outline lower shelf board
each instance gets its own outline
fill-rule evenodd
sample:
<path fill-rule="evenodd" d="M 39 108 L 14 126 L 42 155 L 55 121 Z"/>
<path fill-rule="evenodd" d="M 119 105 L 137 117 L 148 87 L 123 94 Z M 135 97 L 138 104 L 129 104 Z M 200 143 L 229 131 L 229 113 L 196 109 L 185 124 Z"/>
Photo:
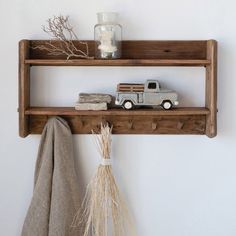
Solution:
<path fill-rule="evenodd" d="M 122 109 L 112 109 L 105 111 L 77 111 L 73 108 L 43 107 L 32 107 L 26 110 L 25 114 L 29 116 L 29 134 L 41 134 L 44 127 L 49 117 L 57 115 L 60 116 L 66 120 L 70 126 L 73 134 L 90 134 L 92 130 L 99 132 L 101 122 L 102 123 L 107 122 L 113 126 L 113 134 L 205 134 L 206 130 L 206 116 L 210 112 L 205 108 L 178 108 L 168 111 L 152 109 L 144 109 L 127 111 Z"/>
<path fill-rule="evenodd" d="M 132 115 L 139 115 L 143 116 L 150 115 L 205 115 L 209 114 L 209 110 L 207 108 L 203 107 L 188 107 L 176 108 L 169 110 L 164 110 L 160 108 L 158 109 L 143 109 L 129 110 L 125 110 L 121 108 L 115 108 L 104 111 L 90 111 L 82 110 L 78 111 L 73 107 L 31 107 L 25 111 L 26 116 L 27 115 L 45 115 L 54 116 L 59 115 L 57 116 L 64 115 L 104 115 L 102 116 L 113 115 L 120 116 L 127 115 L 125 116 Z"/>

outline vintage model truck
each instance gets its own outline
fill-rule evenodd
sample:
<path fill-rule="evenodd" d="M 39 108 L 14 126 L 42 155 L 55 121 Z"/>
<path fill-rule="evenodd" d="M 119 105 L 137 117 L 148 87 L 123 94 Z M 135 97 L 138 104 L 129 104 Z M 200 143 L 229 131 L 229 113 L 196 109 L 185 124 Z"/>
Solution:
<path fill-rule="evenodd" d="M 174 106 L 178 105 L 178 96 L 176 92 L 171 90 L 161 89 L 159 82 L 156 80 L 147 80 L 145 84 L 143 84 L 121 83 L 117 85 L 117 92 L 115 104 L 119 106 L 121 106 L 125 109 L 129 110 L 135 107 L 140 106 L 160 106 L 166 110 L 170 109 Z"/>

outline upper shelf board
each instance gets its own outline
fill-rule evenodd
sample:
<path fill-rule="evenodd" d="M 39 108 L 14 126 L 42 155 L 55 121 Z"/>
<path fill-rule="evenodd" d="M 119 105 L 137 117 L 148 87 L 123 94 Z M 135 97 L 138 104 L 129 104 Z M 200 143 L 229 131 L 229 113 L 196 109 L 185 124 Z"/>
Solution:
<path fill-rule="evenodd" d="M 193 60 L 173 59 L 175 60 L 169 59 L 122 59 L 110 60 L 88 59 L 75 59 L 71 60 L 55 59 L 28 59 L 24 61 L 26 62 L 24 63 L 29 64 L 32 66 L 205 66 L 210 64 L 210 60 Z"/>

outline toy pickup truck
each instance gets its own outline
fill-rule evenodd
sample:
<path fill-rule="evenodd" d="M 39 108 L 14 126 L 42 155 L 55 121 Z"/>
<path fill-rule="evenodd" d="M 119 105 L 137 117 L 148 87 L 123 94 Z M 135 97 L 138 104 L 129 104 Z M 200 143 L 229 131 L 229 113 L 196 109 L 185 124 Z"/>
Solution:
<path fill-rule="evenodd" d="M 159 82 L 156 80 L 147 80 L 145 84 L 143 84 L 121 83 L 117 85 L 117 92 L 115 104 L 119 106 L 121 106 L 125 109 L 129 110 L 134 108 L 136 106 L 160 106 L 166 110 L 170 109 L 174 106 L 178 105 L 178 96 L 176 92 L 174 91 L 162 89 L 161 90 Z"/>

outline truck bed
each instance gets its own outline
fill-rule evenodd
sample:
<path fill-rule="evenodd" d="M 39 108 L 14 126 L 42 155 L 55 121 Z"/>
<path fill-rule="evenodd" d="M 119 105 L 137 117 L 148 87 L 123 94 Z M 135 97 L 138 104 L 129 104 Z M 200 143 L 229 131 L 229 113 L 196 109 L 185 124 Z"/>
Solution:
<path fill-rule="evenodd" d="M 139 83 L 135 84 L 125 83 L 121 83 L 117 85 L 117 92 L 144 92 L 144 84 L 137 84 Z"/>

